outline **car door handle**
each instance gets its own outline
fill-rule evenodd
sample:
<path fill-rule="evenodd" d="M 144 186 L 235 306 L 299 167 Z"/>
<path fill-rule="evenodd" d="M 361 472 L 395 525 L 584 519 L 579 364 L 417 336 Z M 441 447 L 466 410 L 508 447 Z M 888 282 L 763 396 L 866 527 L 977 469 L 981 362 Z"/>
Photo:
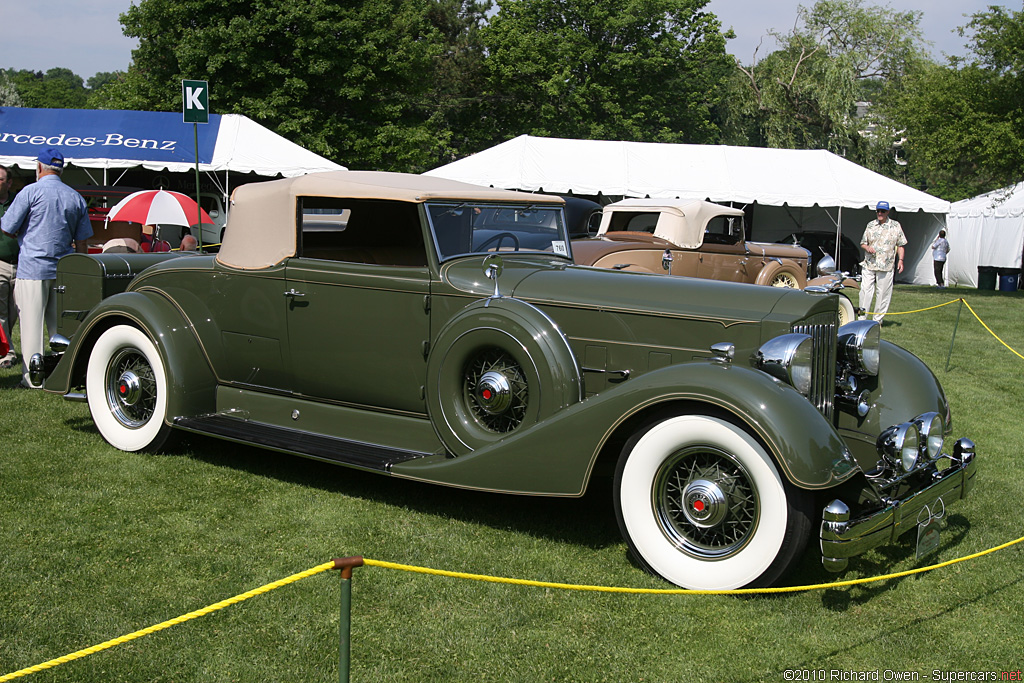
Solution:
<path fill-rule="evenodd" d="M 291 298 L 302 297 L 306 296 L 305 293 L 298 291 L 293 288 L 285 292 L 284 296 Z"/>

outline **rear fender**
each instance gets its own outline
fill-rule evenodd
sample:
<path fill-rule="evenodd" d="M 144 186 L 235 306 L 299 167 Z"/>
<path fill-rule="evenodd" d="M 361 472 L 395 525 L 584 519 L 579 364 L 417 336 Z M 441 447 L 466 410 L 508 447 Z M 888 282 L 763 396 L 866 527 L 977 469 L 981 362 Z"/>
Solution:
<path fill-rule="evenodd" d="M 497 442 L 458 457 L 417 459 L 394 465 L 394 475 L 468 488 L 539 495 L 582 496 L 602 450 L 624 440 L 649 416 L 673 410 L 677 414 L 707 412 L 727 413 L 763 442 L 788 480 L 802 489 L 822 489 L 836 485 L 856 472 L 850 453 L 836 430 L 805 398 L 789 387 L 752 368 L 708 362 L 697 362 L 667 367 L 639 376 L 568 407 L 529 428 L 516 430 Z"/>
<path fill-rule="evenodd" d="M 104 331 L 117 324 L 129 324 L 142 330 L 150 337 L 164 360 L 168 375 L 168 413 L 170 417 L 204 414 L 215 411 L 215 375 L 209 362 L 202 350 L 191 323 L 170 300 L 154 292 L 126 292 L 106 298 L 96 306 L 82 323 L 60 361 L 45 383 L 44 390 L 55 393 L 66 394 L 84 385 L 89 356 L 95 342 Z"/>

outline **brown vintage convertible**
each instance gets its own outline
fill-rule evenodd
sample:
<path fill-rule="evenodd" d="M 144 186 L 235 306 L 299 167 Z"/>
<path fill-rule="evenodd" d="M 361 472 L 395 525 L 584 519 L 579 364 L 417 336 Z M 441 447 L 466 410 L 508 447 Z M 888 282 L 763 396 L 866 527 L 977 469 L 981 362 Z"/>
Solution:
<path fill-rule="evenodd" d="M 806 286 L 809 252 L 802 247 L 745 241 L 742 222 L 743 211 L 700 200 L 660 199 L 627 199 L 604 206 L 598 237 L 574 242 L 573 249 L 576 263 L 623 270 L 685 276 L 798 289 Z"/>

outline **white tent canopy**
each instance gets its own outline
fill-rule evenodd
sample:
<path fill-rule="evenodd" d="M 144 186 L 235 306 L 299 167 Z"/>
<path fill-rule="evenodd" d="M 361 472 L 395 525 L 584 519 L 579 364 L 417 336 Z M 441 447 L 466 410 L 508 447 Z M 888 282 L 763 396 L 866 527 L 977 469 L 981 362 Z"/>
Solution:
<path fill-rule="evenodd" d="M 867 208 L 884 198 L 902 211 L 947 212 L 950 203 L 914 189 L 823 150 L 792 150 L 745 147 L 542 138 L 523 135 L 494 147 L 425 173 L 482 185 L 559 193 L 637 197 L 698 199 L 778 206 Z"/>
<path fill-rule="evenodd" d="M 948 238 L 951 248 L 946 270 L 949 281 L 978 286 L 978 266 L 1021 269 L 1024 250 L 1024 183 L 1015 185 L 951 204 L 948 220 Z"/>
<path fill-rule="evenodd" d="M 867 223 L 874 218 L 873 208 L 879 200 L 889 201 L 909 240 L 906 259 L 908 267 L 899 280 L 923 284 L 933 282 L 929 245 L 944 224 L 950 203 L 914 189 L 823 150 L 792 150 L 743 147 L 542 138 L 523 135 L 425 174 L 500 188 L 565 194 L 663 198 L 701 199 L 752 207 L 753 239 L 776 241 L 792 233 L 813 230 L 839 231 L 858 244 Z M 841 268 L 850 268 L 853 264 L 840 263 Z"/>

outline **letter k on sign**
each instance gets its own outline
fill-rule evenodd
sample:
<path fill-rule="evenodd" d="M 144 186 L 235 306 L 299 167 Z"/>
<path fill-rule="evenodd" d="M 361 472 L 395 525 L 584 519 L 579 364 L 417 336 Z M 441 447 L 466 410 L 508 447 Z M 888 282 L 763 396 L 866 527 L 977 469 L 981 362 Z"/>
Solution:
<path fill-rule="evenodd" d="M 183 113 L 183 123 L 208 123 L 209 118 L 208 85 L 206 81 L 198 81 L 182 80 Z"/>

